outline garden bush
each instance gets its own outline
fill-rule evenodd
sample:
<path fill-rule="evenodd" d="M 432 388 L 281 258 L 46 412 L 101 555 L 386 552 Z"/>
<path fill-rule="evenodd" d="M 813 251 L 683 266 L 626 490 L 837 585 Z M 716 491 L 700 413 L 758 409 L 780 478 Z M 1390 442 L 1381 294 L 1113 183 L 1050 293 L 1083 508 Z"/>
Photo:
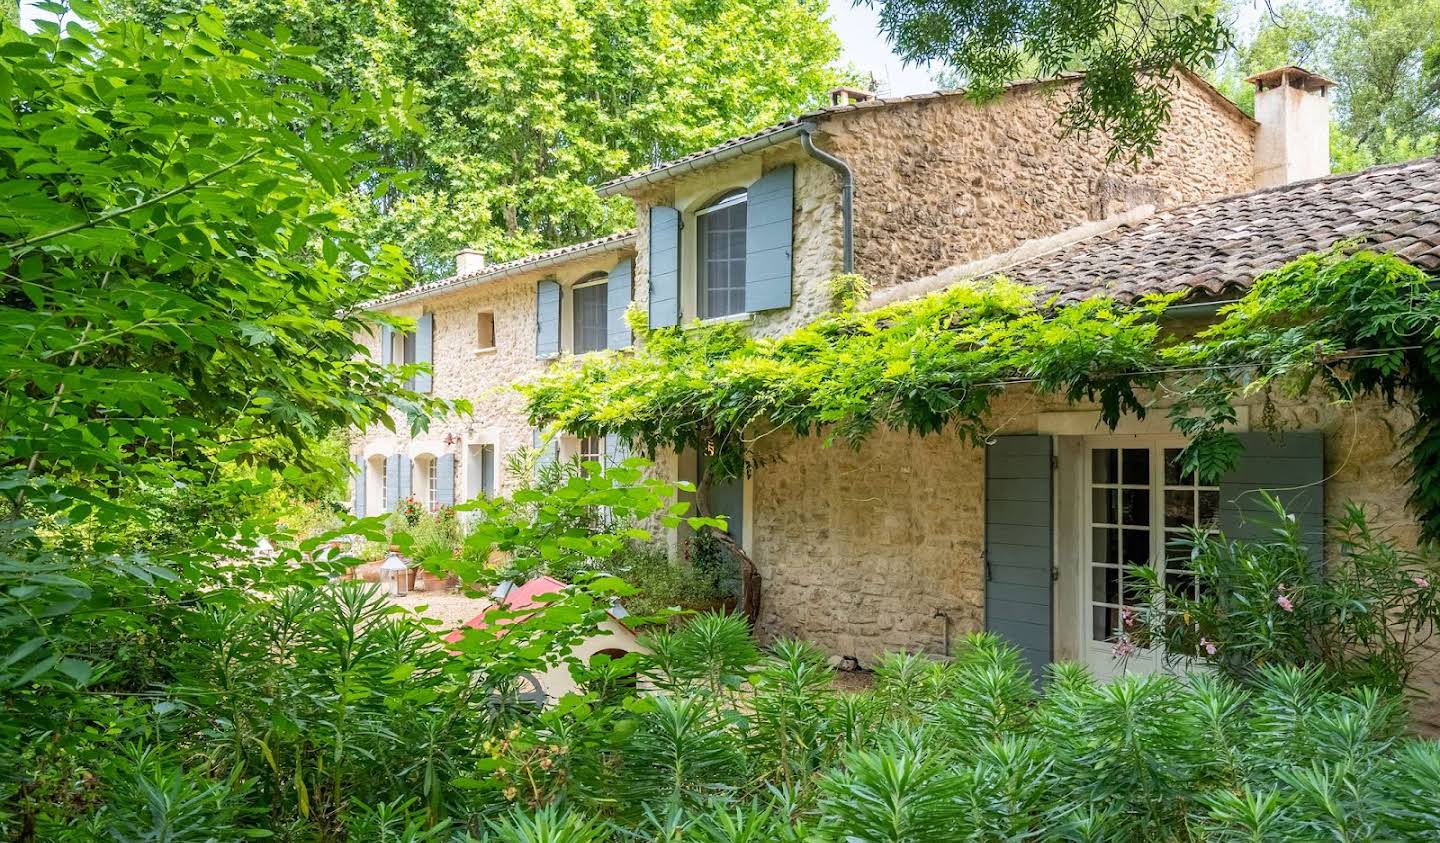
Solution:
<path fill-rule="evenodd" d="M 1331 544 L 1338 552 L 1322 565 L 1313 561 L 1296 519 L 1287 514 L 1278 500 L 1268 496 L 1270 537 L 1262 541 L 1236 541 L 1199 529 L 1174 543 L 1171 551 L 1189 559 L 1185 588 L 1166 587 L 1149 566 L 1131 569 L 1146 594 L 1138 611 L 1124 613 L 1123 646 L 1162 647 L 1172 666 L 1195 659 L 1242 683 L 1268 665 L 1320 666 L 1337 686 L 1366 685 L 1398 696 L 1408 691 L 1414 668 L 1433 654 L 1427 646 L 1440 622 L 1440 559 L 1432 545 L 1411 550 L 1370 526 L 1365 510 L 1353 503 L 1331 526 Z"/>

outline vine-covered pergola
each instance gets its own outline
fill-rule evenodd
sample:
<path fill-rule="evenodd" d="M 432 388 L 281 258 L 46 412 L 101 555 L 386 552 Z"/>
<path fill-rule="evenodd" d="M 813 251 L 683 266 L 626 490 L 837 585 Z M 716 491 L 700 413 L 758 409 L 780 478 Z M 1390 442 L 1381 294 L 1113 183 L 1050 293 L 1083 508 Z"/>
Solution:
<path fill-rule="evenodd" d="M 1220 309 L 1213 324 L 1187 336 L 1165 318 L 1181 294 L 1124 302 L 1103 295 L 1060 306 L 1000 277 L 977 281 L 865 313 L 847 307 L 780 339 L 751 339 L 736 325 L 649 330 L 634 351 L 591 356 L 521 386 L 532 422 L 584 435 L 615 433 L 643 449 L 705 449 L 717 479 L 754 468 L 745 436 L 780 429 L 858 446 L 881 426 L 926 436 L 948 430 L 980 445 L 991 434 L 990 403 L 1008 387 L 1024 383 L 1039 391 L 1098 404 L 1103 422 L 1114 428 L 1123 416 L 1147 414 L 1146 392 L 1163 384 L 1177 397 L 1169 410 L 1171 426 L 1191 442 L 1180 458 L 1205 478 L 1217 477 L 1235 465 L 1241 445 L 1228 431 L 1237 398 L 1271 387 L 1299 395 L 1318 385 L 1344 401 L 1372 395 L 1411 406 L 1417 419 L 1406 437 L 1412 487 L 1410 501 L 1426 540 L 1440 539 L 1440 291 L 1427 274 L 1394 255 L 1340 248 L 1301 257 L 1257 279 L 1241 299 Z"/>

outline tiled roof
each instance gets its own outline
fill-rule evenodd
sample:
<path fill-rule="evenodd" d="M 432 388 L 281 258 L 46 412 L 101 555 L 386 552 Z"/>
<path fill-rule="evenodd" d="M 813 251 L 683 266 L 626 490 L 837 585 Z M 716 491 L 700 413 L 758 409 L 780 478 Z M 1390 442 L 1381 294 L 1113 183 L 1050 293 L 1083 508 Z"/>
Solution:
<path fill-rule="evenodd" d="M 1247 287 L 1258 276 L 1300 256 L 1346 241 L 1396 254 L 1428 272 L 1440 274 L 1440 156 L 1383 166 L 1352 174 L 1318 178 L 1169 210 L 1008 268 L 1003 274 L 1069 302 L 1104 292 L 1129 301 L 1145 294 L 1190 290 L 1198 296 L 1214 296 Z"/>
<path fill-rule="evenodd" d="M 447 291 L 559 263 L 568 258 L 633 248 L 636 232 L 632 229 L 591 240 L 533 254 L 507 262 L 490 265 L 476 271 L 433 281 L 368 302 L 366 308 L 382 307 L 420 298 L 424 298 Z"/>
<path fill-rule="evenodd" d="M 898 97 L 879 97 L 860 102 L 814 110 L 746 135 L 732 138 L 714 146 L 622 176 L 604 183 L 597 189 L 603 194 L 620 192 L 631 182 L 649 177 L 658 177 L 666 171 L 687 169 L 687 165 L 696 164 L 703 159 L 724 156 L 727 152 L 746 146 L 764 145 L 767 139 L 790 132 L 803 124 L 844 113 L 890 107 L 906 104 L 962 96 L 968 93 L 964 88 L 921 93 Z M 1003 86 L 1003 91 L 1008 92 L 1051 83 L 1075 81 L 1083 77 L 1083 72 L 1065 72 L 1052 77 L 1008 81 Z M 1216 102 L 1246 120 L 1252 119 L 1201 77 L 1183 67 L 1176 66 L 1178 72 L 1211 93 Z"/>

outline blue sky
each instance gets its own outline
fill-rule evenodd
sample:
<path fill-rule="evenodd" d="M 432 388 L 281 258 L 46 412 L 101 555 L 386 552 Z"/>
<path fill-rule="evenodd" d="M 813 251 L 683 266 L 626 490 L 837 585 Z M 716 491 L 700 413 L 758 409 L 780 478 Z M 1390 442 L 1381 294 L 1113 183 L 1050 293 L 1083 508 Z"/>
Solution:
<path fill-rule="evenodd" d="M 886 95 L 899 96 L 936 90 L 928 68 L 904 64 L 879 32 L 878 15 L 875 9 L 863 3 L 852 4 L 849 0 L 831 0 L 832 26 L 842 42 L 843 61 L 873 75 L 877 81 L 877 85 Z"/>

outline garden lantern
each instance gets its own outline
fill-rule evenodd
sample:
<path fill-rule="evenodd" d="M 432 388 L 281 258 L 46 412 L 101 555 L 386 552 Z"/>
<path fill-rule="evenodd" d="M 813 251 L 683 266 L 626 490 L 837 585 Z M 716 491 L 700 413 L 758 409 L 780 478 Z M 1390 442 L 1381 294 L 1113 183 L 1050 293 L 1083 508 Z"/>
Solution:
<path fill-rule="evenodd" d="M 403 596 L 409 592 L 409 582 L 408 565 L 396 549 L 392 548 L 390 552 L 380 567 L 382 585 L 389 594 L 396 596 Z"/>

